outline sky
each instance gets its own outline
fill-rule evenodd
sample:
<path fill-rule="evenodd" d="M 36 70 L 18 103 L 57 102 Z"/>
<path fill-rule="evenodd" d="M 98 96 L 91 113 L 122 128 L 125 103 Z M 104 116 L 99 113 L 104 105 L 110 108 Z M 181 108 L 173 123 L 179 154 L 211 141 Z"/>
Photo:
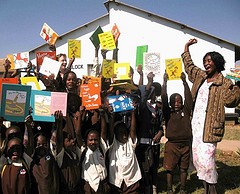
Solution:
<path fill-rule="evenodd" d="M 107 13 L 107 10 L 103 4 L 108 0 L 43 0 L 39 1 L 29 0 L 0 0 L 0 58 L 5 58 L 7 54 L 11 54 L 21 52 L 27 52 L 45 43 L 43 39 L 39 36 L 43 23 L 45 22 L 55 31 L 60 35 L 64 34 L 67 32 L 93 20 Z M 169 19 L 183 24 L 240 46 L 240 0 L 154 0 L 120 0 L 120 2 L 133 6 Z"/>

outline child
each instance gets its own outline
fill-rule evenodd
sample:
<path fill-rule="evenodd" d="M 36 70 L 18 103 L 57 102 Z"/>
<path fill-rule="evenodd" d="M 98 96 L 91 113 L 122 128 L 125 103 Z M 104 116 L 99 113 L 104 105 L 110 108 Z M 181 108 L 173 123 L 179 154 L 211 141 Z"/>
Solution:
<path fill-rule="evenodd" d="M 13 137 L 12 139 L 7 142 L 7 147 L 6 151 L 7 161 L 3 167 L 2 171 L 1 172 L 1 176 L 2 190 L 3 194 L 18 193 L 25 194 L 29 194 L 30 192 L 30 185 L 31 185 L 29 169 L 29 165 L 31 161 L 31 157 L 27 162 L 24 158 L 23 155 L 23 145 L 22 140 L 16 137 Z"/>
<path fill-rule="evenodd" d="M 98 130 L 92 128 L 87 131 L 85 137 L 86 141 L 85 139 L 86 147 L 84 152 L 83 150 L 81 166 L 82 164 L 82 171 L 81 176 L 83 180 L 83 185 L 85 194 L 106 194 L 110 193 L 110 189 L 107 180 L 106 154 L 108 147 L 106 143 L 106 123 L 104 118 L 102 114 L 101 115 L 101 128 L 102 129 Z"/>
<path fill-rule="evenodd" d="M 137 194 L 139 193 L 139 181 L 142 177 L 140 168 L 135 153 L 135 149 L 137 145 L 135 113 L 132 110 L 131 115 L 131 119 L 130 132 L 126 125 L 126 124 L 121 121 L 117 121 L 114 124 L 114 118 L 110 120 L 114 126 L 110 125 L 110 132 L 111 130 L 109 142 L 111 146 L 109 150 L 109 162 L 110 160 L 109 169 L 109 182 L 111 185 L 111 189 L 112 193 L 120 194 L 124 194 L 128 193 Z"/>
<path fill-rule="evenodd" d="M 80 148 L 82 144 L 82 143 L 79 142 L 78 133 L 79 128 L 81 120 L 77 111 L 74 115 L 74 117 L 73 124 L 75 129 L 74 134 L 75 132 L 76 136 L 69 131 L 63 131 L 63 120 L 62 118 L 63 116 L 61 111 L 56 111 L 55 114 L 57 134 L 56 149 L 56 160 L 60 169 L 60 193 L 74 194 L 81 193 L 80 184 L 80 166 L 81 152 Z M 76 141 L 77 138 L 77 143 Z"/>
<path fill-rule="evenodd" d="M 187 193 L 185 191 L 185 185 L 187 177 L 187 170 L 189 165 L 190 157 L 190 148 L 192 136 L 191 131 L 191 120 L 190 120 L 193 102 L 190 90 L 186 81 L 186 77 L 184 73 L 181 74 L 181 78 L 183 82 L 184 88 L 184 98 L 185 96 L 184 106 L 183 103 L 182 96 L 176 92 L 170 96 L 170 108 L 168 103 L 167 88 L 167 78 L 168 76 L 166 72 L 164 75 L 164 81 L 162 91 L 162 109 L 165 121 L 166 129 L 166 137 L 169 139 L 165 145 L 165 149 L 163 165 L 167 172 L 167 193 L 169 194 L 173 193 L 172 189 L 173 175 L 173 171 L 179 164 L 180 172 L 180 180 L 181 184 L 180 189 L 181 194 Z"/>
<path fill-rule="evenodd" d="M 54 157 L 51 153 L 49 146 L 49 141 L 46 136 L 42 133 L 39 133 L 35 135 L 35 150 L 32 163 L 31 164 L 32 181 L 32 193 L 38 194 L 58 194 L 59 192 L 59 169 L 56 162 Z"/>

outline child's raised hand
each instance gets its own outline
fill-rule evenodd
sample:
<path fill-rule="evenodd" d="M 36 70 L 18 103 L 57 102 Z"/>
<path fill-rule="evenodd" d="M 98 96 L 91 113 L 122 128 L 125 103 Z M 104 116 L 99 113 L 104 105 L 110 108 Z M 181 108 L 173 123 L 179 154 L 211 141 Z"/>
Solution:
<path fill-rule="evenodd" d="M 169 78 L 167 72 L 165 72 L 163 78 L 164 83 L 166 83 Z"/>
<path fill-rule="evenodd" d="M 181 73 L 181 78 L 183 82 L 186 82 L 186 76 L 184 72 Z"/>
<path fill-rule="evenodd" d="M 54 116 L 56 120 L 61 120 L 63 116 L 63 114 L 61 110 L 57 110 L 56 112 L 55 110 Z"/>

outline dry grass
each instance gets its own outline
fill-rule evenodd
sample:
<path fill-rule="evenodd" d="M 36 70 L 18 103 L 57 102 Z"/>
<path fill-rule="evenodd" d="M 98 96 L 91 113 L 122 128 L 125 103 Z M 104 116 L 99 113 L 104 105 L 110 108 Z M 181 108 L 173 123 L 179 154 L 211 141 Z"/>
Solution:
<path fill-rule="evenodd" d="M 217 193 L 220 194 L 235 194 L 240 193 L 240 156 L 237 154 L 233 152 L 225 152 L 217 150 L 216 158 L 217 170 L 219 175 L 218 179 L 218 183 L 216 187 L 217 189 Z M 204 190 L 203 191 L 203 186 L 201 181 L 197 179 L 196 171 L 191 171 L 193 172 L 189 172 L 188 178 L 187 180 L 186 189 L 188 193 L 195 194 L 202 194 Z M 159 189 L 158 193 L 160 194 L 166 193 L 166 174 L 163 168 L 159 168 Z M 177 194 L 179 191 L 179 171 L 177 170 L 175 171 L 174 180 L 174 188 Z M 162 162 L 164 149 L 163 149 L 161 151 L 161 160 Z M 162 145 L 162 149 L 164 146 L 165 145 Z"/>
<path fill-rule="evenodd" d="M 236 124 L 238 125 L 225 125 L 225 134 L 223 138 L 223 139 L 230 140 L 239 140 L 240 142 L 240 124 Z"/>

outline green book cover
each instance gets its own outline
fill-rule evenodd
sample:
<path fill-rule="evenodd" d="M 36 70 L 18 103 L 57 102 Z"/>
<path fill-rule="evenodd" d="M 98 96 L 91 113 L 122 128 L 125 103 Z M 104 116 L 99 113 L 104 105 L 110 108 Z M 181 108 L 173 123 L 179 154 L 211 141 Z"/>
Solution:
<path fill-rule="evenodd" d="M 92 42 L 95 48 L 97 48 L 99 46 L 100 42 L 98 35 L 99 34 L 103 33 L 103 31 L 101 27 L 99 25 L 94 32 L 90 37 L 90 39 Z"/>
<path fill-rule="evenodd" d="M 136 66 L 137 68 L 139 64 L 143 65 L 143 53 L 148 51 L 148 45 L 144 45 L 140 46 L 137 46 L 136 57 Z"/>

